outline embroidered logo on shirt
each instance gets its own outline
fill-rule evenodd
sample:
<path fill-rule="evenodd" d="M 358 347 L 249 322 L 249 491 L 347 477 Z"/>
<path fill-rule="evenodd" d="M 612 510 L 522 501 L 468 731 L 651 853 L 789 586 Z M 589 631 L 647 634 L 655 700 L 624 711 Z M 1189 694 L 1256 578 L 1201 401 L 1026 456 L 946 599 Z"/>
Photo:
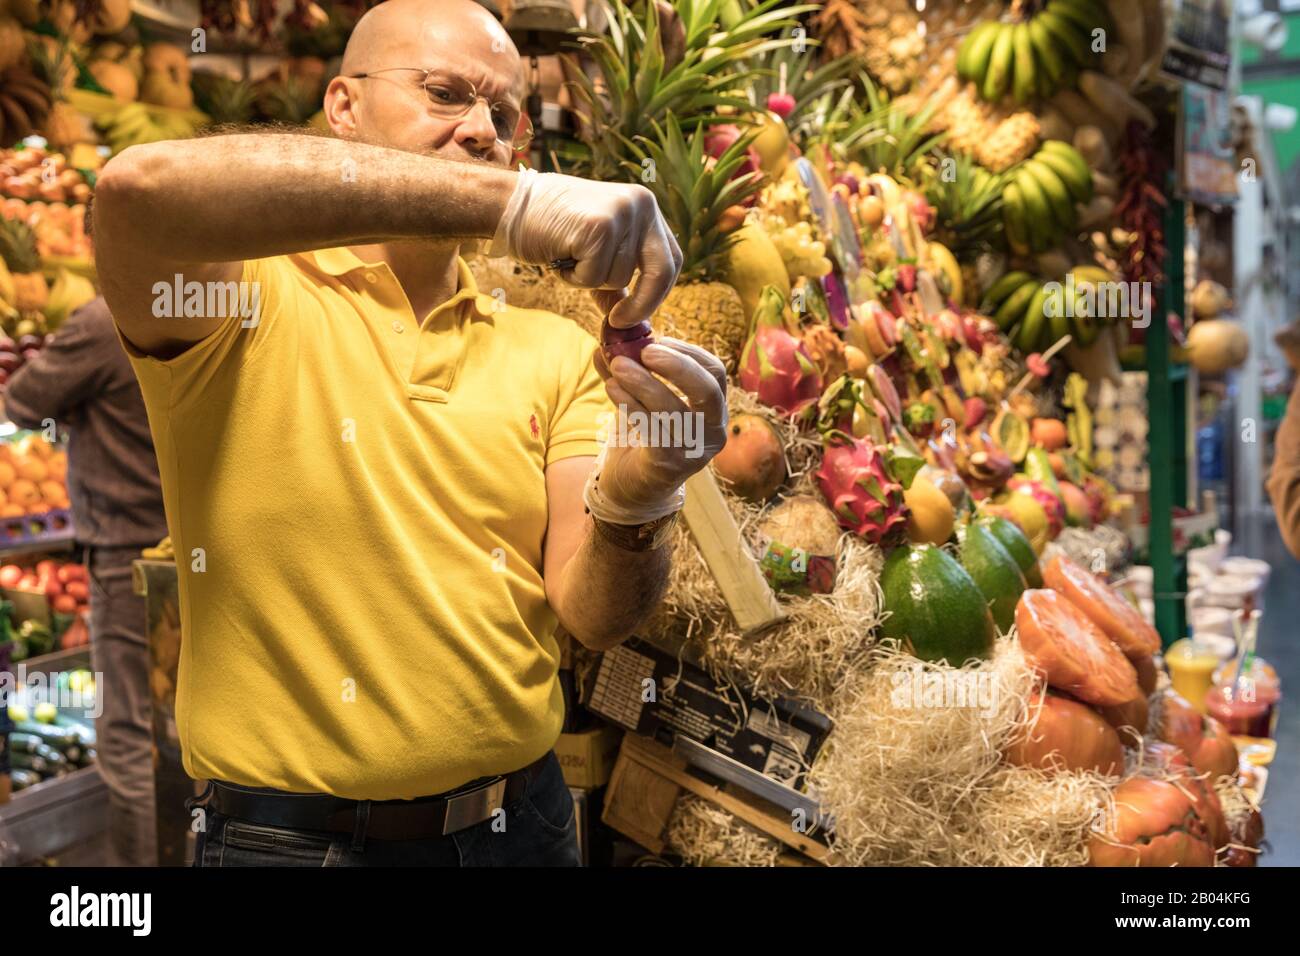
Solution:
<path fill-rule="evenodd" d="M 535 414 L 530 415 L 529 423 L 531 434 L 534 439 L 538 438 L 540 432 L 538 422 Z"/>

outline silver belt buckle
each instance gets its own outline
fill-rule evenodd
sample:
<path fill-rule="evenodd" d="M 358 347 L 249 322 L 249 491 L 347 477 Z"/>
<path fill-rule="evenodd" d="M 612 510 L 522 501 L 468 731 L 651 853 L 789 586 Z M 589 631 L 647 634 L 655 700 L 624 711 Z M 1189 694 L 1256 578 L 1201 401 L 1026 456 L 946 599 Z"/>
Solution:
<path fill-rule="evenodd" d="M 444 836 L 477 824 L 491 818 L 495 812 L 503 807 L 506 784 L 506 777 L 498 776 L 490 782 L 472 791 L 447 797 L 447 808 L 443 832 Z"/>

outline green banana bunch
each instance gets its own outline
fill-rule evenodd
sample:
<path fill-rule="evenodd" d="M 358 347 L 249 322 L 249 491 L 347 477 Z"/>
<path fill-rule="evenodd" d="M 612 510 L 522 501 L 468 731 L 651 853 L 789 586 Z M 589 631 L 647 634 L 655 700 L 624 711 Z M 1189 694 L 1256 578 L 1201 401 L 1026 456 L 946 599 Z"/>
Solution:
<path fill-rule="evenodd" d="M 1005 274 L 990 288 L 980 304 L 980 311 L 989 316 L 1022 354 L 1045 351 L 1067 334 L 1082 348 L 1087 348 L 1096 341 L 1103 323 L 1113 324 L 1114 317 L 1093 314 L 1102 311 L 1090 309 L 1086 289 L 1090 285 L 1098 292 L 1093 304 L 1115 278 L 1106 270 L 1091 264 L 1077 265 L 1064 279 L 1046 283 L 1039 277 L 1023 271 L 1012 271 Z"/>
<path fill-rule="evenodd" d="M 982 21 L 970 31 L 959 46 L 956 67 L 961 80 L 974 83 L 979 94 L 985 101 L 998 102 L 1010 93 L 1017 105 L 1024 106 L 1036 98 L 1047 99 L 1062 89 L 1075 88 L 1080 70 L 1096 68 L 1096 55 L 1092 51 L 1093 31 L 1099 29 L 1110 31 L 1114 25 L 1104 0 L 1049 0 L 1042 9 L 1021 22 L 1007 23 L 995 20 Z"/>
<path fill-rule="evenodd" d="M 1071 144 L 1050 140 L 1044 142 L 1036 154 L 1012 170 L 1003 192 L 1003 211 L 1005 231 L 1009 246 L 1017 254 L 1041 253 L 1053 248 L 1062 235 L 1077 230 L 1079 220 L 1076 204 L 1086 204 L 1091 201 L 1093 191 L 1092 174 L 1082 155 Z"/>

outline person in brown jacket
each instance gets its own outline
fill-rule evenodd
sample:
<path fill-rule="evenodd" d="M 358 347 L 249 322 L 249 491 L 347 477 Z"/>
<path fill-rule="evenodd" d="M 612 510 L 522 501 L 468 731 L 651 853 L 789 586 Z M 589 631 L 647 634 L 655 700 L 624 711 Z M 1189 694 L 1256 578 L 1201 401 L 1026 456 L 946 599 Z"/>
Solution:
<path fill-rule="evenodd" d="M 113 320 L 102 297 L 75 312 L 37 355 L 10 378 L 2 400 L 6 414 L 19 428 L 69 430 L 68 488 L 78 545 L 84 550 L 90 580 L 92 665 L 97 674 L 102 715 L 97 721 L 99 767 L 110 793 L 110 862 L 114 865 L 156 865 L 151 716 L 148 693 L 149 665 L 144 601 L 132 591 L 131 563 L 143 547 L 157 543 L 167 532 L 158 469 L 141 390 L 115 331 Z"/>

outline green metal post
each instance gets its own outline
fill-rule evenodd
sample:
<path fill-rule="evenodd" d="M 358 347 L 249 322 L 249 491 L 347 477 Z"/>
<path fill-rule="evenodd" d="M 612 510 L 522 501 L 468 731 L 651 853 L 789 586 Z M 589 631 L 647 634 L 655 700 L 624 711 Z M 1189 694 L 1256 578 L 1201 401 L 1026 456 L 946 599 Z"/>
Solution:
<path fill-rule="evenodd" d="M 1184 287 L 1185 203 L 1173 198 L 1175 186 L 1171 175 L 1165 192 L 1170 198 L 1165 218 L 1165 238 L 1168 250 L 1162 308 L 1155 313 L 1146 335 L 1148 378 L 1150 507 L 1149 546 L 1152 567 L 1156 625 L 1165 647 L 1186 635 L 1186 558 L 1173 555 L 1173 507 L 1187 505 L 1186 402 L 1187 377 L 1186 366 L 1172 364 L 1166 318 L 1171 312 L 1185 318 Z"/>

